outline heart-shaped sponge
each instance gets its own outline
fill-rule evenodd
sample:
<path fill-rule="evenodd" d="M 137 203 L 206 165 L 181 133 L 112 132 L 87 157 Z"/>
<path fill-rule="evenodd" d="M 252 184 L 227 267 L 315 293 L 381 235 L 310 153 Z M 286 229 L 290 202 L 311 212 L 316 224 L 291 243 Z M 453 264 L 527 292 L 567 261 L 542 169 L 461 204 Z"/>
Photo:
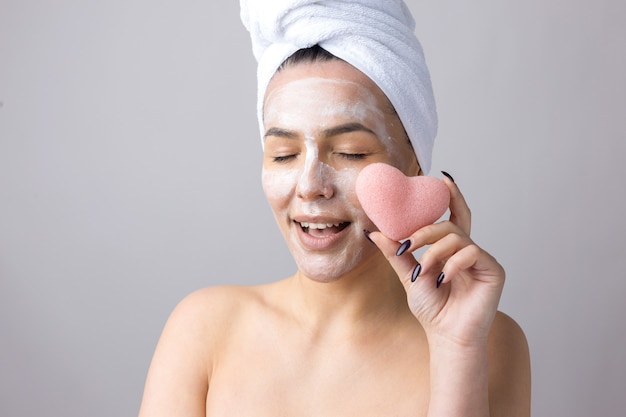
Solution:
<path fill-rule="evenodd" d="M 356 191 L 357 197 L 366 214 L 385 236 L 397 241 L 406 238 L 422 227 L 433 223 L 444 214 L 450 204 L 450 194 L 446 185 L 438 178 L 426 176 L 407 177 L 401 171 L 394 167 L 383 163 L 374 163 L 365 167 L 359 174 L 356 181 Z"/>

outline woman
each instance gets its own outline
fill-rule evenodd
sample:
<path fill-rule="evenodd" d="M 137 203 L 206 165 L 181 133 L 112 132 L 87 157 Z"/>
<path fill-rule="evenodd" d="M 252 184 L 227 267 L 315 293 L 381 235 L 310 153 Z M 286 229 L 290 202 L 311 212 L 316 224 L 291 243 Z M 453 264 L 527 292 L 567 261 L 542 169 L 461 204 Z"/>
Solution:
<path fill-rule="evenodd" d="M 513 320 L 496 310 L 504 282 L 504 271 L 494 258 L 470 240 L 470 212 L 452 177 L 443 179 L 451 193 L 450 220 L 421 228 L 401 244 L 381 235 L 363 212 L 355 195 L 355 179 L 362 168 L 376 161 L 395 166 L 408 175 L 419 175 L 423 170 L 397 111 L 377 83 L 354 66 L 316 46 L 293 53 L 272 76 L 263 93 L 261 106 L 264 143 L 263 189 L 299 270 L 293 276 L 270 284 L 248 287 L 225 286 L 203 289 L 185 298 L 172 313 L 157 347 L 148 376 L 140 416 L 529 416 L 530 381 L 528 351 L 523 333 Z M 418 262 L 411 252 L 426 245 L 430 245 Z"/>

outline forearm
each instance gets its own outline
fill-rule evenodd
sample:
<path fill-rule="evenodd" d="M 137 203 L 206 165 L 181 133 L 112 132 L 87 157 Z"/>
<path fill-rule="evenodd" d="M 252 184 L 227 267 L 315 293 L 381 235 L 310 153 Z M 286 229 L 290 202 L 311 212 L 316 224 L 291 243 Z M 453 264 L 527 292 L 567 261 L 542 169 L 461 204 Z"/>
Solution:
<path fill-rule="evenodd" d="M 488 365 L 487 342 L 479 342 L 470 346 L 461 346 L 439 337 L 429 339 L 430 357 L 430 401 L 428 417 L 489 417 L 488 381 Z"/>

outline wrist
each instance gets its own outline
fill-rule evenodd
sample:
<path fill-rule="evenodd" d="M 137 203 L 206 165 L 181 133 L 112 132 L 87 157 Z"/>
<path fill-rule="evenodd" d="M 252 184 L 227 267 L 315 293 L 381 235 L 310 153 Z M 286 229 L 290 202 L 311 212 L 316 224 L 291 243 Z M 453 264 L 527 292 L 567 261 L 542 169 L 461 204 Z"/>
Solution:
<path fill-rule="evenodd" d="M 464 342 L 452 341 L 448 338 L 429 338 L 428 342 L 430 355 L 431 371 L 437 374 L 440 370 L 444 376 L 448 372 L 471 374 L 486 374 L 488 366 L 488 349 L 486 340 L 474 340 L 470 343 Z"/>
<path fill-rule="evenodd" d="M 453 353 L 459 355 L 472 355 L 486 352 L 488 341 L 488 334 L 483 335 L 475 334 L 465 337 L 460 337 L 438 332 L 426 332 L 430 352 L 444 352 Z"/>
<path fill-rule="evenodd" d="M 431 388 L 429 417 L 442 416 L 465 416 L 470 415 L 483 416 L 488 415 L 489 408 L 488 393 L 488 355 L 486 339 L 472 339 L 471 342 L 455 340 L 444 336 L 431 336 L 428 341 L 430 352 L 430 384 Z"/>

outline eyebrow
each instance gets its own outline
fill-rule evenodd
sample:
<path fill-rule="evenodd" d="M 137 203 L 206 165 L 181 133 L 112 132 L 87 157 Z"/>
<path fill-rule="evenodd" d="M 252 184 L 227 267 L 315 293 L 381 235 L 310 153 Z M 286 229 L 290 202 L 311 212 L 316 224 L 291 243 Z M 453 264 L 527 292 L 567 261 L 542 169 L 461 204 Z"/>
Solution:
<path fill-rule="evenodd" d="M 322 137 L 327 138 L 348 133 L 361 131 L 369 133 L 376 136 L 375 132 L 362 124 L 357 122 L 350 122 L 329 128 L 322 131 Z M 289 130 L 276 127 L 271 127 L 265 132 L 264 138 L 272 136 L 290 139 L 295 139 L 299 136 L 296 132 Z"/>
<path fill-rule="evenodd" d="M 266 132 L 264 136 L 264 138 L 271 136 L 286 138 L 291 139 L 295 139 L 299 136 L 294 132 L 289 130 L 276 127 L 270 127 Z"/>
<path fill-rule="evenodd" d="M 323 136 L 327 138 L 330 137 L 339 135 L 347 133 L 356 132 L 360 131 L 370 133 L 375 136 L 376 136 L 375 132 L 360 123 L 356 122 L 351 122 L 353 123 L 348 123 L 332 127 L 323 131 Z"/>

